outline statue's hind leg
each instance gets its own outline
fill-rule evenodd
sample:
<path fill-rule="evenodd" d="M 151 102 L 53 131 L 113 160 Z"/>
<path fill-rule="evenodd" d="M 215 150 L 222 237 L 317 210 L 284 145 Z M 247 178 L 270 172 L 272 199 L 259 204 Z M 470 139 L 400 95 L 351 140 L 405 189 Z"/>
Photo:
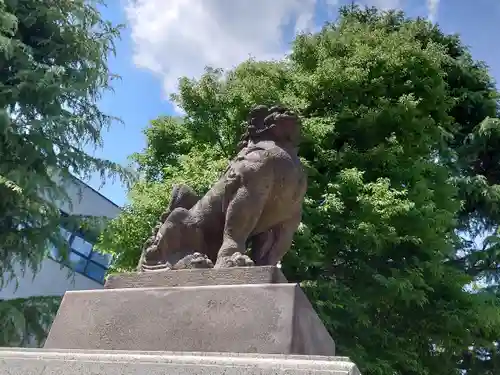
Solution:
<path fill-rule="evenodd" d="M 255 235 L 249 240 L 251 252 L 250 251 L 251 257 L 256 266 L 268 265 L 266 263 L 267 255 L 274 245 L 276 238 L 275 234 L 272 229 L 268 230 L 268 231 Z"/>
<path fill-rule="evenodd" d="M 181 184 L 175 184 L 172 189 L 170 202 L 167 208 L 160 217 L 160 220 L 153 229 L 150 237 L 145 242 L 138 265 L 138 271 L 144 271 L 145 257 L 146 252 L 151 251 L 158 245 L 158 237 L 157 235 L 161 227 L 165 222 L 171 213 L 177 208 L 182 208 L 188 210 L 194 206 L 200 198 L 192 188 L 187 185 Z M 160 265 L 159 268 L 164 267 Z"/>
<path fill-rule="evenodd" d="M 203 250 L 203 236 L 197 225 L 196 221 L 192 220 L 190 211 L 180 207 L 173 210 L 159 230 L 153 246 L 146 250 L 142 267 L 142 271 L 149 271 L 165 269 L 208 268 L 212 268 L 213 264 L 209 258 L 201 253 Z"/>
<path fill-rule="evenodd" d="M 174 264 L 185 255 L 175 256 L 182 249 L 182 235 L 184 231 L 184 221 L 189 215 L 189 211 L 184 208 L 175 208 L 168 216 L 158 229 L 153 242 L 144 252 L 140 265 L 142 270 L 171 269 Z"/>
<path fill-rule="evenodd" d="M 255 263 L 260 266 L 275 266 L 290 249 L 293 241 L 293 237 L 301 221 L 301 210 L 299 210 L 291 216 L 291 217 L 276 225 L 267 232 L 263 234 L 261 238 L 257 238 L 255 242 L 255 249 L 253 249 L 252 256 Z"/>

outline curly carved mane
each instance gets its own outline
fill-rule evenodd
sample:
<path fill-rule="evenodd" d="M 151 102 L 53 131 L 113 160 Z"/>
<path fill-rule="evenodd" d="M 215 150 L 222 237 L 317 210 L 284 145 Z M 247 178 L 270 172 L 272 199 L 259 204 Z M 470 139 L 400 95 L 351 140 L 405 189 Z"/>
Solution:
<path fill-rule="evenodd" d="M 291 110 L 281 105 L 277 105 L 270 107 L 263 105 L 259 105 L 252 108 L 249 113 L 247 120 L 243 125 L 246 129 L 238 145 L 238 151 L 249 145 L 250 140 L 254 143 L 268 138 L 269 130 L 278 125 L 280 121 L 288 119 L 293 120 L 298 120 L 298 116 Z"/>

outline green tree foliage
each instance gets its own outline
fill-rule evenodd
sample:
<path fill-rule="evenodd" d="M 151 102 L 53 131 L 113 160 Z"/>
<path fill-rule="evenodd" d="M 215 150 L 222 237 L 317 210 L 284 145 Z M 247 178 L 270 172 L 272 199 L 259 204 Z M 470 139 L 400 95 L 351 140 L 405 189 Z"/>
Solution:
<path fill-rule="evenodd" d="M 233 156 L 248 108 L 257 103 L 285 103 L 300 112 L 304 119 L 304 138 L 300 152 L 310 177 L 303 219 L 291 250 L 283 260 L 283 269 L 289 280 L 301 283 L 336 341 L 339 354 L 350 356 L 360 367 L 363 374 L 457 374 L 461 368 L 469 374 L 494 374 L 500 371 L 494 340 L 500 337 L 500 308 L 494 294 L 484 288 L 472 293 L 466 289 L 487 275 L 498 275 L 495 240 L 481 250 L 469 238 L 495 229 L 498 222 L 497 150 L 498 134 L 498 94 L 484 64 L 474 61 L 457 36 L 446 35 L 424 19 L 411 20 L 396 12 L 384 13 L 354 6 L 341 9 L 338 21 L 324 26 L 318 33 L 297 35 L 290 55 L 282 61 L 270 62 L 248 61 L 227 72 L 209 68 L 199 80 L 181 79 L 175 101 L 187 113 L 183 119 L 159 118 L 146 131 L 148 149 L 134 157 L 145 177 L 131 190 L 131 205 L 110 226 L 100 245 L 117 256 L 116 269 L 129 270 L 135 266 L 143 243 L 167 202 L 172 183 L 183 180 L 203 192 L 213 183 L 228 157 Z"/>
<path fill-rule="evenodd" d="M 101 18 L 94 2 L 81 0 L 1 0 L 0 5 L 0 259 L 1 287 L 22 275 L 25 269 L 30 268 L 36 272 L 50 245 L 64 247 L 64 242 L 57 229 L 61 223 L 76 225 L 75 217 L 62 218 L 57 205 L 67 199 L 63 185 L 74 174 L 85 177 L 97 170 L 103 177 L 120 175 L 128 181 L 130 174 L 114 163 L 96 158 L 84 151 L 86 147 L 101 145 L 101 132 L 115 120 L 101 112 L 96 104 L 103 90 L 109 89 L 112 77 L 106 64 L 107 56 L 113 52 L 113 41 L 119 34 L 119 29 Z M 0 319 L 0 346 L 23 342 L 27 327 L 37 337 L 41 337 L 34 318 L 43 312 L 33 313 L 36 306 L 48 306 L 48 303 L 0 301 L 0 315 L 8 314 L 12 319 Z M 47 307 L 46 312 L 50 315 L 53 309 Z"/>
<path fill-rule="evenodd" d="M 22 298 L 15 299 L 0 303 L 0 319 L 2 320 L 0 340 L 3 346 L 5 345 L 23 347 L 30 346 L 37 346 L 45 340 L 48 330 L 59 307 L 61 301 L 61 297 L 49 296 L 38 296 L 40 297 Z"/>

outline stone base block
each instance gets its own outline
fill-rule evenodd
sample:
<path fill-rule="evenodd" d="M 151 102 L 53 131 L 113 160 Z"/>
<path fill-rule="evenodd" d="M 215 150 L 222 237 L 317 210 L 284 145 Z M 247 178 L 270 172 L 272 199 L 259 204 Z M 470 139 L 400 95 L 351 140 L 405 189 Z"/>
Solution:
<path fill-rule="evenodd" d="M 317 357 L 295 356 L 265 355 L 243 355 L 227 353 L 194 353 L 142 352 L 82 351 L 11 349 L 0 349 L 0 373 L 10 375 L 60 375 L 65 374 L 84 375 L 88 374 L 97 375 L 135 375 L 139 374 L 160 375 L 283 375 L 360 375 L 359 369 L 348 358 L 342 357 Z"/>
<path fill-rule="evenodd" d="M 126 273 L 110 275 L 106 281 L 105 288 L 109 289 L 126 288 L 176 287 L 181 286 L 233 285 L 246 284 L 264 284 L 285 283 L 289 282 L 278 267 L 270 266 L 263 267 L 240 267 L 217 269 L 193 269 L 136 273 Z"/>
<path fill-rule="evenodd" d="M 64 349 L 145 350 L 187 352 L 220 352 L 319 355 L 333 356 L 335 352 L 334 342 L 301 289 L 297 284 L 247 284 L 235 285 L 157 288 L 108 289 L 91 291 L 74 291 L 66 293 L 45 344 L 45 348 Z"/>

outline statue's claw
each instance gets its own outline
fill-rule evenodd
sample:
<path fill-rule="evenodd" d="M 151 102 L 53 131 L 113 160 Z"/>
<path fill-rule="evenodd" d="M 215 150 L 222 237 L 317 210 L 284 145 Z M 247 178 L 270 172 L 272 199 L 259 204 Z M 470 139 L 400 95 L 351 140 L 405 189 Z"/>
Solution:
<path fill-rule="evenodd" d="M 173 269 L 181 269 L 200 268 L 204 269 L 209 268 L 213 268 L 214 266 L 212 262 L 207 255 L 196 252 L 191 254 L 190 254 L 181 259 L 174 265 Z"/>
<path fill-rule="evenodd" d="M 199 253 L 193 253 L 193 258 L 190 262 L 192 266 L 192 268 L 213 268 L 214 266 L 211 260 L 206 255 Z"/>
<path fill-rule="evenodd" d="M 236 252 L 232 256 L 226 257 L 220 257 L 217 261 L 215 267 L 216 268 L 242 267 L 250 267 L 255 265 L 252 259 L 246 255 Z"/>

